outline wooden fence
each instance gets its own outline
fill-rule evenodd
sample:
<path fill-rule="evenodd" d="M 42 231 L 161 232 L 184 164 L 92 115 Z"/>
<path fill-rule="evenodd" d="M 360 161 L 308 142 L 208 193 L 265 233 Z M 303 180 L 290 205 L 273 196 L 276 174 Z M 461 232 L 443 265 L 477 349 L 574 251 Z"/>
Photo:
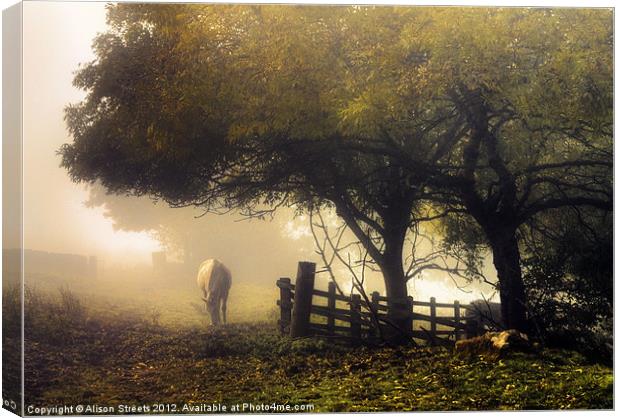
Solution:
<path fill-rule="evenodd" d="M 282 334 L 288 334 L 295 338 L 314 335 L 346 338 L 355 341 L 368 341 L 379 340 L 392 329 L 387 313 L 388 309 L 386 297 L 374 292 L 366 298 L 359 294 L 345 295 L 339 294 L 334 283 L 330 282 L 326 291 L 314 288 L 315 276 L 315 263 L 299 262 L 295 284 L 288 278 L 282 278 L 276 281 L 281 293 L 278 302 L 280 313 L 279 327 Z M 451 303 L 441 303 L 432 298 L 428 301 L 416 301 L 409 297 L 402 305 L 409 314 L 410 323 L 407 327 L 410 336 L 417 340 L 423 340 L 433 345 L 452 345 L 456 340 L 478 335 L 484 331 L 474 317 L 466 315 L 473 307 L 466 304 L 460 304 L 458 300 Z"/>

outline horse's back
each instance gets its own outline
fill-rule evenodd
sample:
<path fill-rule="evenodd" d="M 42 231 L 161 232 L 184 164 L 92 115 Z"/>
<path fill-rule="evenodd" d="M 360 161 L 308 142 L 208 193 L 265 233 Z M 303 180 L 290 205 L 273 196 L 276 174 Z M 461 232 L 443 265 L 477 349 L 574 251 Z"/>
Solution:
<path fill-rule="evenodd" d="M 217 260 L 214 260 L 214 265 L 211 274 L 209 282 L 209 289 L 215 291 L 215 290 L 222 291 L 228 291 L 231 285 L 231 272 L 224 264 Z"/>
<path fill-rule="evenodd" d="M 198 287 L 203 288 L 207 288 L 215 265 L 216 260 L 210 259 L 201 263 L 198 270 L 197 283 Z"/>
<path fill-rule="evenodd" d="M 226 293 L 231 286 L 232 278 L 230 270 L 221 262 L 216 259 L 209 259 L 200 264 L 197 282 L 199 287 L 207 288 L 211 291 L 220 291 L 225 289 Z"/>

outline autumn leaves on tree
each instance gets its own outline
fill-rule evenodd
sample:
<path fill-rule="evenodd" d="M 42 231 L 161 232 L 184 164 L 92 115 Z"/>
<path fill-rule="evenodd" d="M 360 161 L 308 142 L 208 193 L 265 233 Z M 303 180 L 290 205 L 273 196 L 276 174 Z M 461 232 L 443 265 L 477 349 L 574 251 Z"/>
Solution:
<path fill-rule="evenodd" d="M 496 270 L 506 326 L 528 331 L 528 291 L 522 278 L 523 232 L 550 212 L 579 207 L 588 212 L 590 219 L 608 215 L 612 209 L 613 24 L 611 10 L 465 8 L 268 6 L 179 4 L 171 5 L 120 4 L 108 7 L 109 30 L 94 41 L 95 60 L 79 69 L 74 83 L 88 93 L 85 100 L 66 109 L 66 120 L 75 141 L 61 148 L 62 162 L 74 181 L 99 182 L 112 192 L 154 196 L 175 205 L 198 205 L 208 209 L 237 208 L 253 213 L 293 205 L 302 210 L 334 208 L 383 274 L 393 322 L 404 326 L 406 313 L 400 307 L 407 294 L 403 254 L 404 241 L 423 222 L 432 223 L 448 247 L 489 248 Z"/>

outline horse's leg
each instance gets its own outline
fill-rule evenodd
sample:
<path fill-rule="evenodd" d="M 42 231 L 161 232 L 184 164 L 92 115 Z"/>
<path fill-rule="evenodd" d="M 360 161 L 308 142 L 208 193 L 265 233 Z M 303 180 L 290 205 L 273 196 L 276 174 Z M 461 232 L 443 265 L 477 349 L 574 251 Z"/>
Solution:
<path fill-rule="evenodd" d="M 229 284 L 228 286 L 224 286 L 224 287 L 221 294 L 222 308 L 223 320 L 225 324 L 227 321 L 227 302 L 229 291 Z"/>
<path fill-rule="evenodd" d="M 223 321 L 224 325 L 227 321 L 226 313 L 227 311 L 227 295 L 225 294 L 221 301 L 222 301 L 221 310 L 222 308 Z"/>
<path fill-rule="evenodd" d="M 208 314 L 208 293 L 207 291 L 203 286 L 202 291 L 203 293 L 204 309 L 205 314 Z"/>
<path fill-rule="evenodd" d="M 211 317 L 211 321 L 214 326 L 216 326 L 220 325 L 220 306 L 219 299 L 217 295 L 211 295 L 211 301 L 212 305 L 211 305 L 209 310 Z"/>
<path fill-rule="evenodd" d="M 213 310 L 213 313 L 212 324 L 216 326 L 219 325 L 220 325 L 220 315 L 219 310 L 216 306 L 216 309 Z"/>

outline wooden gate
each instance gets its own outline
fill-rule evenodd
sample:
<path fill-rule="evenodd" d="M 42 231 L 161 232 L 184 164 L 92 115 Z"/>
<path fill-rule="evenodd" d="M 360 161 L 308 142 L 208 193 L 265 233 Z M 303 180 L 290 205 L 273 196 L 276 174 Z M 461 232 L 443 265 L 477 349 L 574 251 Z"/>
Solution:
<path fill-rule="evenodd" d="M 276 283 L 280 290 L 280 297 L 278 304 L 280 310 L 279 329 L 282 334 L 287 334 L 293 337 L 318 336 L 349 339 L 353 341 L 380 341 L 383 332 L 390 329 L 387 301 L 386 297 L 374 292 L 367 298 L 359 294 L 343 295 L 338 293 L 334 282 L 329 282 L 327 290 L 314 289 L 315 263 L 299 262 L 295 284 L 291 283 L 290 278 L 281 278 Z M 405 302 L 409 315 L 408 335 L 412 338 L 425 341 L 432 345 L 452 345 L 456 340 L 475 336 L 483 332 L 477 321 L 467 316 L 467 311 L 473 309 L 471 305 L 461 304 L 458 300 L 451 303 L 441 303 L 432 298 L 428 301 L 416 301 L 409 297 Z"/>

